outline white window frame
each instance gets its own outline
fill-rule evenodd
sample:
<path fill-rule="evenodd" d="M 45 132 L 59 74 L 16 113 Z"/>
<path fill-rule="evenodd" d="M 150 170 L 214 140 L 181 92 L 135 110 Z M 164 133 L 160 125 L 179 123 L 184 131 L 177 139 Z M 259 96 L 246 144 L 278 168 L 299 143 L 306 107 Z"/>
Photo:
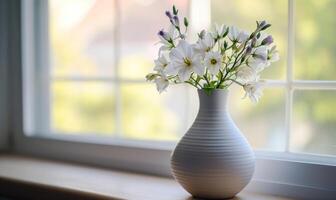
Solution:
<path fill-rule="evenodd" d="M 174 144 L 165 142 L 135 141 L 88 136 L 82 137 L 57 135 L 49 136 L 38 134 L 25 135 L 23 129 L 23 110 L 28 108 L 23 103 L 23 94 L 29 86 L 24 82 L 25 78 L 22 72 L 32 67 L 32 63 L 27 56 L 28 49 L 35 46 L 29 43 L 34 31 L 34 26 L 25 23 L 28 17 L 27 13 L 20 11 L 20 7 L 30 3 L 45 2 L 41 0 L 21 0 L 22 5 L 17 1 L 13 1 L 12 10 L 7 14 L 21 16 L 16 18 L 18 24 L 22 24 L 21 40 L 22 56 L 21 62 L 12 62 L 10 74 L 13 79 L 9 80 L 12 90 L 11 96 L 14 100 L 10 104 L 13 113 L 10 117 L 11 125 L 10 132 L 14 137 L 13 151 L 26 154 L 50 158 L 97 165 L 107 167 L 166 176 L 170 176 L 169 163 L 171 151 Z M 330 199 L 336 196 L 336 159 L 332 156 L 322 156 L 290 153 L 287 145 L 285 152 L 274 152 L 256 151 L 257 163 L 256 172 L 251 183 L 247 189 L 262 192 L 300 198 L 315 199 Z M 297 81 L 292 79 L 292 70 L 294 51 L 294 0 L 288 0 L 288 44 L 287 73 L 285 81 L 271 81 L 268 86 L 286 88 L 286 125 L 287 141 L 289 139 L 293 93 L 294 89 L 321 89 L 336 90 L 336 81 Z M 39 62 L 48 63 L 47 59 Z M 12 55 L 11 59 L 19 59 Z M 33 56 L 29 58 L 41 58 Z M 27 33 L 26 29 L 32 31 Z"/>

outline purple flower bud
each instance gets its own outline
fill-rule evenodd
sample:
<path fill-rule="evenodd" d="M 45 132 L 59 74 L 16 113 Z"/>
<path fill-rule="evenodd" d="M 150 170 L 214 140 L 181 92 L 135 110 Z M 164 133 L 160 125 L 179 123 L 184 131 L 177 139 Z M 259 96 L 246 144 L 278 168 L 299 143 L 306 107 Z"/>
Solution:
<path fill-rule="evenodd" d="M 169 41 L 170 39 L 169 34 L 162 29 L 158 32 L 158 35 L 165 39 L 165 40 Z"/>
<path fill-rule="evenodd" d="M 175 26 L 178 26 L 179 28 L 179 18 L 175 15 L 173 18 Z"/>
<path fill-rule="evenodd" d="M 259 25 L 261 27 L 265 26 L 266 25 L 266 21 L 264 20 L 265 21 L 261 21 Z"/>
<path fill-rule="evenodd" d="M 164 32 L 162 28 L 158 33 L 158 35 L 163 37 L 164 36 Z"/>
<path fill-rule="evenodd" d="M 252 47 L 250 46 L 249 45 L 246 49 L 245 55 L 250 55 L 252 51 Z"/>
<path fill-rule="evenodd" d="M 170 11 L 166 11 L 165 13 L 168 18 L 171 19 L 172 17 L 172 15 Z"/>
<path fill-rule="evenodd" d="M 271 35 L 268 36 L 264 39 L 262 40 L 261 45 L 271 45 L 269 44 L 273 43 L 273 39 Z"/>

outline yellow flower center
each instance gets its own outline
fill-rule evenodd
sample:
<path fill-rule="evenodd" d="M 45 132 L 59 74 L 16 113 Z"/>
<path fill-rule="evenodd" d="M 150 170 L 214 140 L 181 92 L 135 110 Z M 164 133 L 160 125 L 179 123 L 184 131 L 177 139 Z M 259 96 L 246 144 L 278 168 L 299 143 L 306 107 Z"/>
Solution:
<path fill-rule="evenodd" d="M 184 62 L 188 67 L 191 66 L 191 62 L 188 58 L 184 58 Z"/>
<path fill-rule="evenodd" d="M 211 58 L 210 63 L 213 65 L 217 64 L 217 60 L 216 59 L 212 59 Z"/>

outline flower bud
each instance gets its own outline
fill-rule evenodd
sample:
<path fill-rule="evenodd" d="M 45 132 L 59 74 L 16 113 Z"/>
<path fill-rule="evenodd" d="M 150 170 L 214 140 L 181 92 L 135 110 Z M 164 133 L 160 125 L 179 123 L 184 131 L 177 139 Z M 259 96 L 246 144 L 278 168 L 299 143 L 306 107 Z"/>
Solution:
<path fill-rule="evenodd" d="M 169 34 L 162 29 L 158 32 L 158 35 L 165 39 L 165 40 L 169 41 L 170 39 Z"/>
<path fill-rule="evenodd" d="M 207 31 L 203 30 L 199 33 L 198 34 L 199 38 L 202 39 L 204 38 L 206 32 Z"/>
<path fill-rule="evenodd" d="M 269 44 L 273 43 L 273 39 L 271 35 L 268 36 L 264 39 L 262 40 L 261 45 L 271 45 Z"/>
<path fill-rule="evenodd" d="M 188 27 L 189 23 L 186 17 L 184 17 L 184 23 L 185 27 Z"/>
<path fill-rule="evenodd" d="M 166 11 L 165 13 L 168 18 L 171 19 L 173 17 L 170 11 Z"/>
<path fill-rule="evenodd" d="M 164 32 L 162 28 L 158 33 L 158 35 L 163 37 L 164 36 Z"/>
<path fill-rule="evenodd" d="M 264 20 L 260 22 L 259 23 L 259 27 L 264 27 L 266 25 L 266 21 Z"/>
<path fill-rule="evenodd" d="M 224 49 L 227 49 L 228 45 L 227 41 L 224 41 Z"/>
<path fill-rule="evenodd" d="M 265 30 L 271 26 L 271 24 L 267 24 L 261 28 L 262 31 Z"/>
<path fill-rule="evenodd" d="M 173 18 L 174 21 L 174 25 L 178 27 L 180 26 L 179 23 L 179 18 L 175 15 Z"/>
<path fill-rule="evenodd" d="M 250 46 L 249 45 L 246 49 L 245 56 L 246 54 L 246 56 L 251 54 L 252 50 L 252 47 Z"/>

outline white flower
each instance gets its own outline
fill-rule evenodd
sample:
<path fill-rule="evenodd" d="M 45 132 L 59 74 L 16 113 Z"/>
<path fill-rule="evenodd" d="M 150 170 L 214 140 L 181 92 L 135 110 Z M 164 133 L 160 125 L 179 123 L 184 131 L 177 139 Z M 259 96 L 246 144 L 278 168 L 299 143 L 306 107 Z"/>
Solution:
<path fill-rule="evenodd" d="M 213 38 L 219 38 L 223 37 L 223 36 L 225 33 L 227 29 L 227 26 L 222 24 L 220 27 L 218 24 L 215 24 L 215 29 L 213 33 L 212 34 Z"/>
<path fill-rule="evenodd" d="M 247 61 L 247 65 L 248 65 L 254 69 L 258 73 L 262 71 L 266 67 L 267 61 L 267 51 L 268 51 L 266 46 L 259 46 L 261 47 L 257 47 L 252 53 L 251 56 Z"/>
<path fill-rule="evenodd" d="M 278 51 L 276 50 L 276 46 L 273 46 L 268 52 L 266 66 L 270 66 L 270 64 L 279 60 L 280 59 Z"/>
<path fill-rule="evenodd" d="M 157 91 L 160 93 L 162 92 L 168 87 L 169 83 L 169 82 L 166 76 L 164 75 L 162 75 L 158 78 L 157 78 L 154 80 L 156 84 Z"/>
<path fill-rule="evenodd" d="M 263 81 L 259 81 L 258 78 L 257 79 L 249 82 L 244 85 L 243 88 L 245 91 L 246 92 L 244 97 L 245 99 L 247 95 L 253 103 L 259 102 L 258 101 L 260 97 L 261 97 L 263 93 L 262 92 Z"/>
<path fill-rule="evenodd" d="M 180 40 L 180 41 L 176 48 L 173 49 L 170 53 L 170 57 L 173 67 L 178 71 L 178 75 L 181 80 L 183 81 L 187 81 L 190 77 L 190 75 L 194 72 L 200 75 L 203 75 L 204 71 L 204 66 L 202 66 L 201 62 L 201 58 L 199 54 L 195 53 L 194 50 L 190 44 L 189 44 L 184 40 Z"/>
<path fill-rule="evenodd" d="M 169 64 L 169 62 L 167 58 L 164 54 L 162 54 L 157 58 L 159 59 L 154 60 L 155 65 L 154 70 L 158 72 L 164 72 L 164 71 Z"/>
<path fill-rule="evenodd" d="M 221 61 L 222 57 L 220 53 L 219 52 L 215 52 L 211 51 L 207 53 L 205 57 L 205 65 L 211 74 L 216 75 L 217 75 L 221 67 Z"/>
<path fill-rule="evenodd" d="M 177 73 L 177 72 L 169 61 L 168 57 L 167 59 L 167 54 L 162 54 L 157 58 L 159 59 L 154 60 L 155 64 L 154 70 L 162 74 L 169 75 L 176 75 Z"/>
<path fill-rule="evenodd" d="M 162 30 L 158 33 L 159 39 L 160 39 L 160 43 L 164 45 L 162 46 L 161 46 L 159 50 L 159 55 L 161 51 L 169 50 L 173 48 L 174 46 L 173 47 L 174 40 L 178 37 L 178 33 L 176 29 L 173 25 L 170 25 L 168 31 L 169 32 L 166 32 Z"/>
<path fill-rule="evenodd" d="M 215 43 L 214 39 L 211 35 L 210 33 L 206 33 L 203 38 L 200 38 L 197 42 L 195 46 L 194 45 L 195 51 L 196 51 L 202 55 L 203 56 L 205 56 L 205 53 L 210 51 L 213 47 Z"/>
<path fill-rule="evenodd" d="M 237 27 L 233 26 L 232 26 L 228 28 L 230 29 L 229 30 L 228 37 L 229 37 L 231 41 L 241 43 L 247 40 L 249 36 L 249 33 L 245 31 L 240 31 Z"/>
<path fill-rule="evenodd" d="M 257 74 L 256 70 L 249 66 L 245 65 L 244 65 L 240 67 L 239 68 L 236 75 L 237 75 L 237 77 L 241 82 L 246 83 L 250 81 L 256 80 L 257 76 Z"/>

